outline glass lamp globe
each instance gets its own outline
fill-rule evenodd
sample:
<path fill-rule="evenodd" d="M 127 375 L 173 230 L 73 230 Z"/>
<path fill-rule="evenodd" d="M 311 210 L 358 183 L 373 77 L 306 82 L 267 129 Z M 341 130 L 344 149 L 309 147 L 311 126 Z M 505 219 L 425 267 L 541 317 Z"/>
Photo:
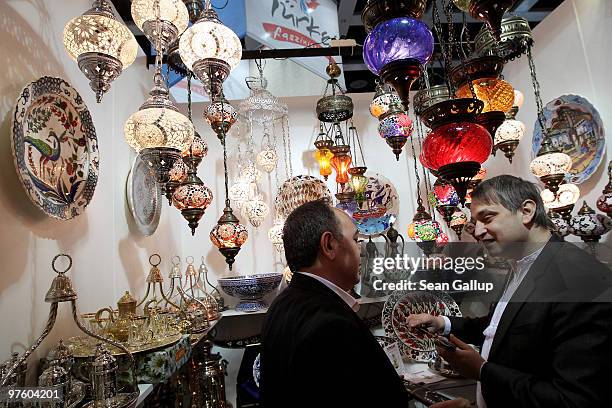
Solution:
<path fill-rule="evenodd" d="M 228 133 L 231 128 L 236 122 L 238 118 L 238 114 L 235 108 L 222 96 L 217 98 L 206 108 L 204 113 L 206 121 L 210 124 L 212 129 L 217 135 L 219 139 L 222 139 L 223 135 Z"/>
<path fill-rule="evenodd" d="M 346 145 L 339 146 L 333 146 L 331 149 L 333 156 L 330 161 L 332 166 L 336 172 L 336 182 L 341 185 L 345 184 L 349 182 L 349 171 L 352 160 L 350 154 L 350 146 Z"/>
<path fill-rule="evenodd" d="M 607 214 L 608 216 L 612 216 L 612 160 L 608 166 L 608 174 L 609 180 L 607 184 L 604 188 L 601 195 L 598 199 L 596 204 L 598 209 L 603 212 Z"/>
<path fill-rule="evenodd" d="M 80 69 L 90 82 L 90 87 L 95 93 L 97 103 L 101 102 L 103 95 L 110 89 L 110 85 L 121 73 L 125 69 L 133 63 L 136 57 L 138 45 L 134 36 L 124 24 L 116 20 L 111 7 L 106 0 L 95 0 L 91 8 L 82 15 L 69 21 L 64 28 L 63 35 L 63 43 L 70 58 L 77 62 Z"/>
<path fill-rule="evenodd" d="M 422 220 L 420 221 L 415 221 L 409 225 L 408 230 L 408 236 L 416 242 L 427 242 L 436 241 L 442 231 L 438 222 L 433 220 Z"/>
<path fill-rule="evenodd" d="M 366 199 L 366 190 L 368 182 L 368 178 L 364 174 L 367 169 L 366 167 L 356 167 L 350 169 L 349 172 L 351 174 L 350 185 L 353 191 L 355 200 L 359 204 L 363 203 Z"/>
<path fill-rule="evenodd" d="M 399 160 L 399 155 L 411 134 L 413 130 L 413 120 L 401 110 L 397 104 L 393 104 L 388 112 L 380 117 L 380 121 L 378 127 L 379 134 L 393 150 L 393 152 L 396 156 L 396 160 Z"/>
<path fill-rule="evenodd" d="M 363 51 L 364 60 L 370 71 L 376 75 L 379 75 L 384 66 L 392 62 L 402 60 L 413 59 L 417 61 L 421 64 L 426 64 L 432 56 L 434 45 L 434 39 L 432 33 L 426 24 L 419 20 L 407 17 L 399 17 L 378 24 L 368 35 L 365 41 Z"/>
<path fill-rule="evenodd" d="M 179 36 L 187 28 L 189 21 L 189 16 L 187 8 L 182 0 L 133 0 L 131 7 L 131 14 L 135 23 L 143 32 L 155 47 L 156 41 L 160 41 L 161 47 L 158 51 L 166 54 L 171 43 L 175 41 Z M 158 12 L 157 5 L 159 5 L 159 15 Z M 159 17 L 159 28 L 157 19 Z"/>
<path fill-rule="evenodd" d="M 452 215 L 450 222 L 450 228 L 454 230 L 460 241 L 461 239 L 461 235 L 464 227 L 468 221 L 467 215 L 462 211 L 456 208 L 454 213 Z"/>
<path fill-rule="evenodd" d="M 351 217 L 353 217 L 353 214 L 359 210 L 359 206 L 355 200 L 355 194 L 349 187 L 343 191 L 336 194 L 335 195 L 338 201 L 335 207 L 345 212 Z"/>
<path fill-rule="evenodd" d="M 555 230 L 559 236 L 564 237 L 569 236 L 570 232 L 569 222 L 558 214 L 554 212 L 549 212 L 549 217 L 554 226 Z"/>
<path fill-rule="evenodd" d="M 124 126 L 124 133 L 128 144 L 138 152 L 148 148 L 166 148 L 175 149 L 181 152 L 189 147 L 194 137 L 194 126 L 188 118 L 180 113 L 176 107 L 170 100 L 168 90 L 159 73 L 155 75 L 155 85 L 148 98 L 138 111 L 129 117 Z"/>
<path fill-rule="evenodd" d="M 546 136 L 537 156 L 530 162 L 530 171 L 544 183 L 552 192 L 556 192 L 566 175 L 570 170 L 572 166 L 572 160 L 570 156 L 552 147 L 551 141 Z"/>
<path fill-rule="evenodd" d="M 520 91 L 516 89 L 514 89 L 514 101 L 513 106 L 515 106 L 520 109 L 523 105 L 524 101 L 524 94 Z"/>
<path fill-rule="evenodd" d="M 180 185 L 174 192 L 172 197 L 174 206 L 179 209 L 184 217 L 188 222 L 193 236 L 201 218 L 213 199 L 212 191 L 201 182 L 196 176 L 194 179 Z"/>
<path fill-rule="evenodd" d="M 251 183 L 258 183 L 261 179 L 262 173 L 257 168 L 253 162 L 249 162 L 241 169 L 240 174 L 240 178 L 245 181 Z"/>
<path fill-rule="evenodd" d="M 494 111 L 508 112 L 514 104 L 515 95 L 513 87 L 507 82 L 498 78 L 483 78 L 472 81 L 475 95 L 472 95 L 468 82 L 461 86 L 456 92 L 457 98 L 470 98 L 475 97 L 484 102 L 484 106 L 482 113 Z"/>
<path fill-rule="evenodd" d="M 573 207 L 580 197 L 580 190 L 575 184 L 569 183 L 559 185 L 559 188 L 556 194 L 549 189 L 545 189 L 540 193 L 545 207 L 548 209 L 556 209 L 570 205 Z"/>
<path fill-rule="evenodd" d="M 188 168 L 184 161 L 180 159 L 177 159 L 168 173 L 169 180 L 164 186 L 163 191 L 169 201 L 169 204 L 172 205 L 172 196 L 174 192 L 187 177 Z"/>
<path fill-rule="evenodd" d="M 279 189 L 275 201 L 276 212 L 281 216 L 286 218 L 294 209 L 307 202 L 320 199 L 324 199 L 331 204 L 331 194 L 326 184 L 321 180 L 315 177 L 307 175 L 298 175 L 286 180 Z"/>
<path fill-rule="evenodd" d="M 211 97 L 220 95 L 222 91 L 222 85 L 229 74 L 238 64 L 242 56 L 242 46 L 240 40 L 233 31 L 221 23 L 215 11 L 211 9 L 206 9 L 198 20 L 181 35 L 179 43 L 179 49 L 181 57 L 185 64 L 205 86 L 206 90 Z"/>
<path fill-rule="evenodd" d="M 189 147 L 185 149 L 181 152 L 181 157 L 189 157 L 189 156 L 197 158 L 202 158 L 206 156 L 208 152 L 208 146 L 205 140 L 201 138 L 197 131 L 195 131 L 193 140 Z"/>
<path fill-rule="evenodd" d="M 229 197 L 232 202 L 239 208 L 241 208 L 245 202 L 253 198 L 254 196 L 254 188 L 253 183 L 244 180 L 240 178 L 229 188 Z"/>
<path fill-rule="evenodd" d="M 428 134 L 423 142 L 423 148 L 420 157 L 420 159 L 424 166 L 435 171 L 446 165 L 463 162 L 476 162 L 480 164 L 484 163 L 487 159 L 491 152 L 492 146 L 492 142 L 490 134 L 481 126 L 477 124 L 466 122 L 459 122 L 440 126 Z"/>
<path fill-rule="evenodd" d="M 279 253 L 283 251 L 284 247 L 283 238 L 283 234 L 284 220 L 280 217 L 276 216 L 275 220 L 273 225 L 268 232 L 268 237 L 271 242 Z"/>
<path fill-rule="evenodd" d="M 330 149 L 333 145 L 333 142 L 328 140 L 320 140 L 315 142 L 315 146 L 317 147 L 317 151 L 314 154 L 314 159 L 318 162 L 319 166 L 319 171 L 320 175 L 324 177 L 325 180 L 327 180 L 329 175 L 331 175 L 333 171 L 331 163 L 331 159 L 333 158 L 333 154 Z"/>
<path fill-rule="evenodd" d="M 276 167 L 278 160 L 278 155 L 274 149 L 269 147 L 261 151 L 257 156 L 257 162 L 260 167 L 267 173 L 271 173 Z"/>
<path fill-rule="evenodd" d="M 258 195 L 252 199 L 245 202 L 242 207 L 242 212 L 243 216 L 247 218 L 251 224 L 255 227 L 259 227 L 269 212 L 269 207 L 263 200 L 262 195 Z"/>
<path fill-rule="evenodd" d="M 369 106 L 369 110 L 372 116 L 378 119 L 382 116 L 386 114 L 390 109 L 393 104 L 401 104 L 401 99 L 395 94 L 385 89 L 383 85 L 379 84 L 377 87 L 375 96 Z"/>
<path fill-rule="evenodd" d="M 576 216 L 573 217 L 570 222 L 570 232 L 575 235 L 580 237 L 585 242 L 598 242 L 603 235 L 612 229 L 612 220 L 607 216 L 600 214 L 596 214 L 594 210 L 587 205 L 586 201 L 584 201 L 583 205 Z"/>
<path fill-rule="evenodd" d="M 495 135 L 495 139 L 496 145 L 504 142 L 513 141 L 520 141 L 526 132 L 526 126 L 520 121 L 513 119 L 506 119 L 503 123 L 497 130 Z"/>
<path fill-rule="evenodd" d="M 210 238 L 212 243 L 217 246 L 226 259 L 226 262 L 231 270 L 236 256 L 242 246 L 248 238 L 248 233 L 245 227 L 240 223 L 238 219 L 233 213 L 231 207 L 226 206 L 222 215 L 215 226 L 210 233 Z"/>

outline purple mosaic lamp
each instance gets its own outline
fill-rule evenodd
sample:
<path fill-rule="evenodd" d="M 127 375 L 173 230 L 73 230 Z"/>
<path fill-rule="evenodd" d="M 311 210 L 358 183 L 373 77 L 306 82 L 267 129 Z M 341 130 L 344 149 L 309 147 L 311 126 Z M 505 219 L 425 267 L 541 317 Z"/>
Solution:
<path fill-rule="evenodd" d="M 407 17 L 399 17 L 379 23 L 368 35 L 365 41 L 363 53 L 364 60 L 370 71 L 380 76 L 383 81 L 393 86 L 404 103 L 404 108 L 408 107 L 410 90 L 414 82 L 420 75 L 422 65 L 428 62 L 432 55 L 434 47 L 434 39 L 432 33 L 426 24 L 419 20 Z"/>

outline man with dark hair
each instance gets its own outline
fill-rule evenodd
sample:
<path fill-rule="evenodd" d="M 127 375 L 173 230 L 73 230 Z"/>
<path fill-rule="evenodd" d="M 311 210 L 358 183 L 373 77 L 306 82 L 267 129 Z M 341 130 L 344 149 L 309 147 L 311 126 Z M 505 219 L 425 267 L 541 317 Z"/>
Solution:
<path fill-rule="evenodd" d="M 441 334 L 453 333 L 449 338 L 458 347 L 456 351 L 438 349 L 441 356 L 463 375 L 478 381 L 477 399 L 478 407 L 502 408 L 535 407 L 592 407 L 607 406 L 608 371 L 612 360 L 612 303 L 597 303 L 593 301 L 610 287 L 610 272 L 592 256 L 552 234 L 538 189 L 531 183 L 510 175 L 503 175 L 482 182 L 472 193 L 471 215 L 475 223 L 474 235 L 490 255 L 509 259 L 511 267 L 501 298 L 488 316 L 474 319 L 436 317 L 424 314 L 409 316 L 410 326 L 424 325 Z M 480 355 L 460 339 L 482 346 Z"/>
<path fill-rule="evenodd" d="M 268 310 L 262 334 L 260 391 L 262 403 L 266 408 L 307 407 L 311 408 L 336 407 L 407 407 L 408 397 L 400 377 L 375 338 L 356 313 L 359 304 L 348 292 L 359 280 L 360 247 L 357 230 L 351 219 L 343 212 L 321 200 L 307 203 L 294 210 L 286 220 L 283 233 L 286 258 L 293 275 L 290 285 L 277 297 Z"/>

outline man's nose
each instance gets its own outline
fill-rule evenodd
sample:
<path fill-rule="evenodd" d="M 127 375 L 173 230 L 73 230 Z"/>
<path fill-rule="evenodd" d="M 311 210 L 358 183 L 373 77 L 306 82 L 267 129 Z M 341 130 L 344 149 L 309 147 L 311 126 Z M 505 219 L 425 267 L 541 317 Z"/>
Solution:
<path fill-rule="evenodd" d="M 476 240 L 482 240 L 487 233 L 487 231 L 482 222 L 476 221 L 475 226 L 474 232 L 474 236 Z"/>

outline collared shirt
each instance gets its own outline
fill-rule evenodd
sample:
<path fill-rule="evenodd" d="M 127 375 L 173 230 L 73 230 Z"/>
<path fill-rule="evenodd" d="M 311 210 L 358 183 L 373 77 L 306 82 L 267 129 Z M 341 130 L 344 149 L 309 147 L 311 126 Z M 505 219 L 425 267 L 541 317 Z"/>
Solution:
<path fill-rule="evenodd" d="M 543 249 L 545 245 L 539 248 L 539 249 L 517 261 L 510 261 L 510 270 L 508 280 L 504 291 L 499 301 L 496 306 L 492 317 L 488 327 L 483 332 L 485 339 L 482 346 L 481 355 L 484 360 L 487 360 L 489 355 L 495 334 L 502 316 L 509 301 L 516 291 L 531 267 Z M 486 408 L 487 406 L 482 393 L 480 380 L 477 384 L 477 404 L 478 408 Z"/>
<path fill-rule="evenodd" d="M 357 312 L 359 308 L 359 302 L 354 298 L 347 292 L 330 281 L 320 276 L 314 274 L 303 272 L 297 272 L 303 275 L 308 276 L 322 283 L 340 297 L 353 311 Z"/>

